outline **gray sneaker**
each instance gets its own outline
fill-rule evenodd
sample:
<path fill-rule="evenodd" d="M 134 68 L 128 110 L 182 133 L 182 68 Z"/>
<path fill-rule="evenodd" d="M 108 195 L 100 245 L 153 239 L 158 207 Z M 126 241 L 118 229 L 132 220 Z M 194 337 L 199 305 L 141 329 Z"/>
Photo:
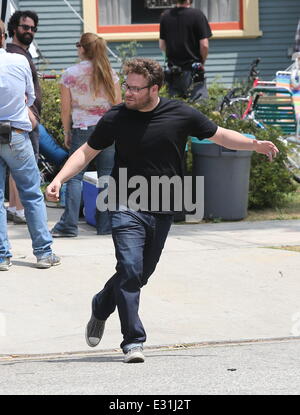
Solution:
<path fill-rule="evenodd" d="M 139 346 L 129 349 L 125 354 L 124 361 L 124 363 L 142 363 L 146 360 L 145 359 L 143 352 L 143 348 Z"/>
<path fill-rule="evenodd" d="M 6 209 L 7 217 L 7 221 L 13 221 L 14 219 L 15 214 L 11 211 L 8 209 Z"/>
<path fill-rule="evenodd" d="M 85 336 L 87 344 L 91 347 L 93 347 L 97 346 L 100 342 L 102 338 L 104 332 L 105 324 L 106 320 L 99 320 L 93 316 L 93 313 L 86 327 Z"/>
<path fill-rule="evenodd" d="M 0 258 L 0 271 L 8 271 L 9 267 L 12 265 L 11 261 L 9 257 L 4 257 L 6 258 Z"/>
<path fill-rule="evenodd" d="M 21 216 L 15 213 L 13 217 L 13 220 L 14 224 L 27 224 L 27 223 L 26 219 L 24 215 Z"/>
<path fill-rule="evenodd" d="M 51 267 L 52 266 L 56 266 L 60 264 L 61 262 L 59 257 L 52 253 L 46 257 L 45 257 L 38 259 L 37 258 L 37 262 L 36 267 L 42 269 L 46 269 Z"/>

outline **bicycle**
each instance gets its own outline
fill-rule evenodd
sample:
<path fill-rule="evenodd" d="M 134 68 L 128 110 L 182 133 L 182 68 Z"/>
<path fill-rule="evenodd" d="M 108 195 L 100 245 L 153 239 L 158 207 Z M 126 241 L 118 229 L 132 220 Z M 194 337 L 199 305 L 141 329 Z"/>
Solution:
<path fill-rule="evenodd" d="M 253 105 L 253 97 L 250 92 L 251 90 L 259 85 L 270 86 L 274 86 L 274 81 L 264 81 L 260 80 L 259 76 L 259 72 L 257 68 L 260 62 L 260 58 L 257 58 L 251 62 L 250 68 L 245 87 L 235 87 L 227 92 L 219 105 L 217 110 L 224 116 L 225 120 L 229 118 L 236 119 L 246 119 L 251 113 Z"/>
<path fill-rule="evenodd" d="M 259 71 L 256 69 L 261 59 L 257 58 L 251 64 L 251 65 L 245 88 L 237 87 L 230 90 L 223 98 L 219 107 L 219 112 L 224 116 L 225 120 L 229 119 L 250 120 L 257 128 L 266 129 L 266 125 L 261 119 L 257 119 L 255 115 L 255 111 L 262 93 L 253 93 L 255 89 L 260 88 L 263 90 L 271 90 L 276 87 L 276 82 L 272 81 L 263 81 L 259 79 Z M 293 179 L 300 184 L 300 137 L 297 137 L 297 130 L 295 136 L 291 135 L 279 136 L 278 138 L 287 148 L 287 153 L 286 160 L 284 161 L 285 167 L 291 172 Z"/>
<path fill-rule="evenodd" d="M 285 162 L 284 160 L 285 167 L 289 170 L 292 175 L 294 180 L 298 183 L 300 183 L 300 144 L 299 140 L 296 140 L 292 137 L 285 137 L 279 136 L 278 139 L 280 141 L 287 147 L 287 156 Z"/>

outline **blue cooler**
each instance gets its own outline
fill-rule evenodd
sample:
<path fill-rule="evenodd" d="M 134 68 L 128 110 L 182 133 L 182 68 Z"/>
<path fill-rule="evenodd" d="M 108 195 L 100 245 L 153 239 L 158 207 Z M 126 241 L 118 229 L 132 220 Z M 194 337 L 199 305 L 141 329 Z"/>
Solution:
<path fill-rule="evenodd" d="M 97 186 L 97 172 L 95 171 L 85 172 L 83 178 L 83 186 L 82 190 L 83 192 L 84 214 L 86 222 L 92 226 L 96 227 L 96 200 L 100 190 Z"/>

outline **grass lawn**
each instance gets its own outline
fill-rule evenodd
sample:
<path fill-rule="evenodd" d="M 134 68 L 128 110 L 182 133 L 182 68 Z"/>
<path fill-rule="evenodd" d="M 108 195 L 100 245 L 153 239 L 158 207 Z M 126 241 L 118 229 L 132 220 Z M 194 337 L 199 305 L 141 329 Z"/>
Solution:
<path fill-rule="evenodd" d="M 274 208 L 256 210 L 252 209 L 248 211 L 248 216 L 243 220 L 248 221 L 255 221 L 278 220 L 300 219 L 300 184 L 298 188 L 294 194 L 290 196 L 285 206 Z"/>
<path fill-rule="evenodd" d="M 289 245 L 291 246 L 287 246 L 273 247 L 270 248 L 274 249 L 287 250 L 289 251 L 300 252 L 300 246 L 298 245 L 294 245 L 296 246 Z"/>

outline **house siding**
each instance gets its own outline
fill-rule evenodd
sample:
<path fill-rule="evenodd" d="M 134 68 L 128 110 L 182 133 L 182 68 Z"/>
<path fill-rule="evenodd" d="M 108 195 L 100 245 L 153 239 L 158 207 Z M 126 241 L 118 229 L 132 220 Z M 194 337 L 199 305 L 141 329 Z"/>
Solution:
<path fill-rule="evenodd" d="M 77 50 L 74 43 L 79 39 L 82 32 L 82 25 L 80 20 L 67 5 L 63 0 L 18 0 L 20 10 L 33 10 L 39 15 L 39 26 L 38 31 L 35 37 L 40 51 L 42 55 L 40 59 L 34 59 L 39 70 L 44 72 L 59 71 L 77 62 Z M 69 2 L 79 15 L 82 16 L 82 0 L 69 0 Z"/>
<path fill-rule="evenodd" d="M 259 5 L 260 27 L 263 33 L 262 37 L 247 39 L 215 39 L 211 38 L 210 43 L 209 55 L 206 64 L 206 69 L 208 81 L 210 83 L 217 79 L 222 84 L 229 86 L 235 82 L 246 78 L 249 71 L 250 63 L 256 58 L 262 58 L 259 65 L 260 77 L 267 81 L 274 80 L 277 70 L 284 70 L 291 65 L 291 53 L 294 43 L 297 24 L 300 17 L 300 0 L 260 0 Z M 158 42 L 138 42 L 142 43 L 143 47 L 138 49 L 138 54 L 142 56 L 148 56 L 158 60 L 163 64 L 164 60 L 163 56 L 158 47 Z M 114 52 L 118 43 L 112 42 L 109 45 Z M 117 62 L 112 61 L 113 65 L 117 67 Z"/>
<path fill-rule="evenodd" d="M 262 37 L 247 39 L 211 39 L 209 56 L 205 65 L 209 84 L 216 79 L 221 83 L 228 86 L 234 82 L 246 78 L 248 73 L 250 64 L 254 58 L 260 57 L 261 61 L 259 67 L 261 79 L 270 80 L 274 79 L 277 70 L 285 70 L 291 63 L 291 53 L 294 43 L 295 33 L 300 13 L 300 0 L 259 0 L 260 29 L 263 33 Z M 44 59 L 37 62 L 39 69 L 48 72 L 52 70 L 59 71 L 75 63 L 78 58 L 74 44 L 78 39 L 82 30 L 81 22 L 62 0 L 19 0 L 20 9 L 31 9 L 37 12 L 40 19 L 40 23 L 36 38 Z M 158 46 L 158 41 L 139 41 L 143 46 L 137 50 L 137 55 L 150 57 L 164 64 L 164 58 Z M 81 0 L 68 0 L 78 13 L 82 16 L 82 7 Z M 109 42 L 108 47 L 117 54 L 116 47 L 125 42 Z M 116 69 L 120 69 L 120 63 L 110 54 L 111 65 Z"/>

